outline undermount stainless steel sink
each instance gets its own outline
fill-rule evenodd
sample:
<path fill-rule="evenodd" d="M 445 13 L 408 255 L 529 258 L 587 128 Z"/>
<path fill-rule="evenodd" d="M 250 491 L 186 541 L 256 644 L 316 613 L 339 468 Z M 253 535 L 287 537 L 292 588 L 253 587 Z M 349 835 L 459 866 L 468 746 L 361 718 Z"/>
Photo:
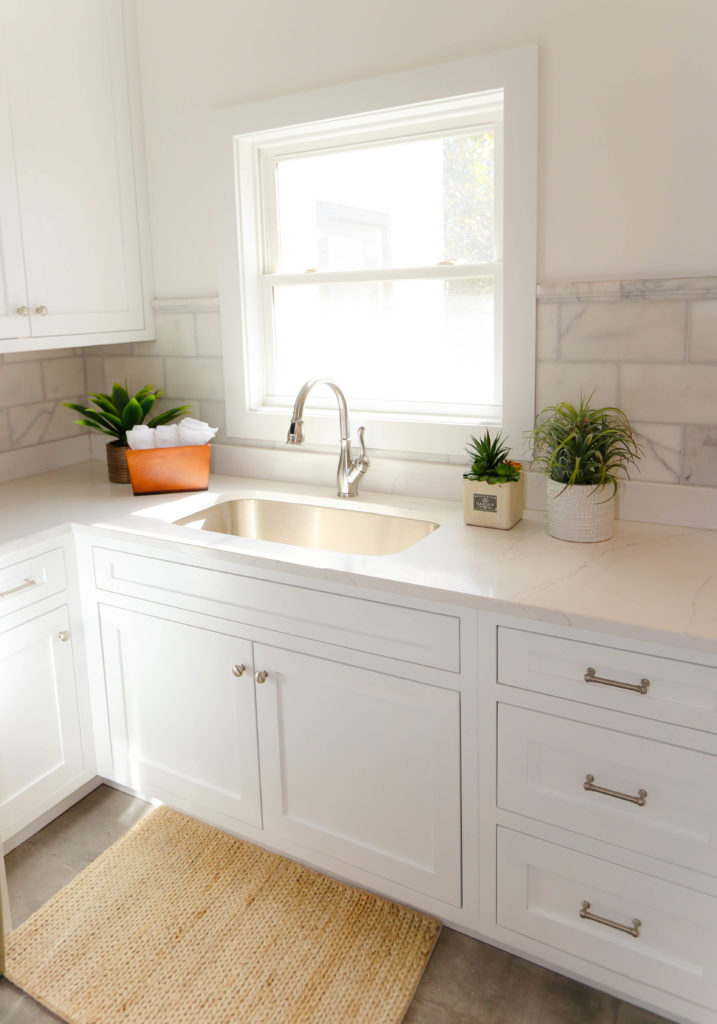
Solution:
<path fill-rule="evenodd" d="M 225 534 L 304 547 L 361 555 L 386 555 L 404 551 L 440 527 L 438 523 L 385 513 L 298 503 L 276 499 L 254 498 L 227 499 L 178 520 L 175 524 Z"/>

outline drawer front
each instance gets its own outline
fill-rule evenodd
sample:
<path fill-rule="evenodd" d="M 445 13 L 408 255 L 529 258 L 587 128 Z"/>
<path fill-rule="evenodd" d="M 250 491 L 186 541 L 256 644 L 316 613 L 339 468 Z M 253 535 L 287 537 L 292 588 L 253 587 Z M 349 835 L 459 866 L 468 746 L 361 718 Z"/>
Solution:
<path fill-rule="evenodd" d="M 717 874 L 717 757 L 633 735 L 512 706 L 499 705 L 498 803 L 501 808 L 709 874 Z"/>
<path fill-rule="evenodd" d="M 498 683 L 541 692 L 704 730 L 717 730 L 717 669 L 685 661 L 660 657 L 510 628 L 500 627 L 498 633 Z M 603 682 L 586 681 L 585 677 L 592 668 L 596 677 L 625 684 L 636 689 L 626 689 Z M 650 682 L 645 694 L 638 691 L 643 679 Z"/>
<path fill-rule="evenodd" d="M 717 899 L 647 875 L 522 834 L 498 828 L 498 870 L 497 921 L 502 926 L 552 947 L 550 957 L 555 962 L 560 962 L 554 950 L 613 971 L 701 1005 L 717 1005 L 717 967 L 714 950 L 717 927 Z M 637 937 L 603 922 L 609 921 L 630 929 L 636 921 Z M 585 913 L 603 918 L 602 922 L 580 917 L 585 902 Z"/>
<path fill-rule="evenodd" d="M 457 673 L 460 669 L 460 621 L 457 616 L 430 612 L 359 598 L 346 597 L 293 585 L 261 580 L 213 569 L 200 568 L 146 556 L 95 547 L 94 556 L 96 586 L 101 590 L 209 613 L 354 650 Z"/>
<path fill-rule="evenodd" d="M 58 548 L 32 557 L 20 560 L 0 569 L 0 616 L 13 612 L 61 591 L 66 588 L 66 576 L 63 548 Z"/>

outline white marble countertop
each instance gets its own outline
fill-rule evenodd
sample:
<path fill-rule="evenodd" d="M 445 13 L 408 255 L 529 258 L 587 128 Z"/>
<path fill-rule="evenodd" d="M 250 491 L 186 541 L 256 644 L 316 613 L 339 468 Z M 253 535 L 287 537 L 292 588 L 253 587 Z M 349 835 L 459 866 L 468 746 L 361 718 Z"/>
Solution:
<path fill-rule="evenodd" d="M 109 484 L 103 462 L 87 462 L 0 485 L 0 552 L 3 556 L 36 535 L 59 530 L 70 523 L 154 538 L 166 544 L 201 548 L 257 568 L 298 571 L 310 578 L 347 583 L 358 581 L 389 592 L 404 591 L 474 607 L 686 648 L 717 654 L 717 531 L 618 521 L 613 540 L 596 544 L 567 543 L 548 537 L 542 513 L 529 512 L 510 532 L 464 526 L 461 503 L 367 492 L 347 502 L 336 498 L 334 489 L 213 475 L 208 492 L 133 497 L 130 486 Z M 221 496 L 274 496 L 280 495 L 367 510 L 378 506 L 440 523 L 440 528 L 406 551 L 394 555 L 357 556 L 227 536 L 173 525 L 175 519 L 214 503 Z"/>

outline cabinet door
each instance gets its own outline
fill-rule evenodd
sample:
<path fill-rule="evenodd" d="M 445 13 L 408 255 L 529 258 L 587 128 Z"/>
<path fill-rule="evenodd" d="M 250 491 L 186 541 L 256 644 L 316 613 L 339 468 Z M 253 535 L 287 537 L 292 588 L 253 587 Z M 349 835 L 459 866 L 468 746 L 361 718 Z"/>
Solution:
<path fill-rule="evenodd" d="M 149 797 L 159 799 L 202 817 L 216 815 L 261 826 L 255 704 L 250 643 L 242 638 L 184 622 L 154 613 L 101 606 L 100 617 L 115 780 Z"/>
<path fill-rule="evenodd" d="M 15 169 L 15 158 L 9 104 L 8 62 L 3 59 L 0 63 L 0 339 L 28 337 L 30 332 L 29 310 L 24 270 L 24 259 L 19 211 L 17 200 L 17 183 Z M 7 33 L 3 33 L 4 23 L 0 13 L 0 40 L 4 39 L 7 46 Z M 2 45 L 0 41 L 0 56 L 2 56 Z"/>
<path fill-rule="evenodd" d="M 269 673 L 257 689 L 264 827 L 330 856 L 454 905 L 460 905 L 460 696 L 456 692 L 261 645 L 254 645 L 258 685 L 265 671 Z"/>
<path fill-rule="evenodd" d="M 0 634 L 0 835 L 5 839 L 11 838 L 75 789 L 84 764 L 73 657 L 67 609 L 63 606 Z"/>
<path fill-rule="evenodd" d="M 7 78 L 17 180 L 16 198 L 22 227 L 30 325 L 33 338 L 141 329 L 144 325 L 127 68 L 125 64 L 125 31 L 122 0 L 6 0 L 0 20 L 0 35 Z M 15 317 L 21 329 L 24 318 Z"/>

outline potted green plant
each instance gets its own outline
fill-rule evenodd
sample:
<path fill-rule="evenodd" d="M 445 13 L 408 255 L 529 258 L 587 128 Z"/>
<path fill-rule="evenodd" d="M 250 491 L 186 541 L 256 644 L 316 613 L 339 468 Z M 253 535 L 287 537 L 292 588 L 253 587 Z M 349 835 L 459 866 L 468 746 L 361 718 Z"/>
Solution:
<path fill-rule="evenodd" d="M 635 464 L 643 451 L 625 413 L 617 407 L 592 408 L 592 393 L 587 399 L 581 394 L 577 407 L 564 401 L 539 411 L 531 433 L 533 466 L 547 474 L 547 522 L 549 535 L 559 539 L 577 541 L 599 541 L 609 539 L 614 533 L 615 498 L 622 475 L 629 477 L 629 467 Z"/>
<path fill-rule="evenodd" d="M 69 402 L 62 404 L 81 414 L 82 419 L 74 420 L 76 424 L 92 428 L 114 438 L 106 447 L 109 481 L 117 483 L 130 483 L 126 459 L 127 443 L 127 431 L 144 422 L 158 399 L 165 393 L 147 384 L 131 397 L 125 381 L 124 386 L 114 382 L 111 394 L 97 393 L 90 394 L 96 409 Z M 147 425 L 152 428 L 171 422 L 189 411 L 190 406 L 182 406 L 167 410 L 151 419 Z"/>
<path fill-rule="evenodd" d="M 486 526 L 502 529 L 510 529 L 521 519 L 523 508 L 523 481 L 521 475 L 521 464 L 508 459 L 510 450 L 499 431 L 494 438 L 487 429 L 480 438 L 471 437 L 471 444 L 465 449 L 471 460 L 471 469 L 463 475 L 464 482 L 463 489 L 464 520 L 467 525 Z"/>

